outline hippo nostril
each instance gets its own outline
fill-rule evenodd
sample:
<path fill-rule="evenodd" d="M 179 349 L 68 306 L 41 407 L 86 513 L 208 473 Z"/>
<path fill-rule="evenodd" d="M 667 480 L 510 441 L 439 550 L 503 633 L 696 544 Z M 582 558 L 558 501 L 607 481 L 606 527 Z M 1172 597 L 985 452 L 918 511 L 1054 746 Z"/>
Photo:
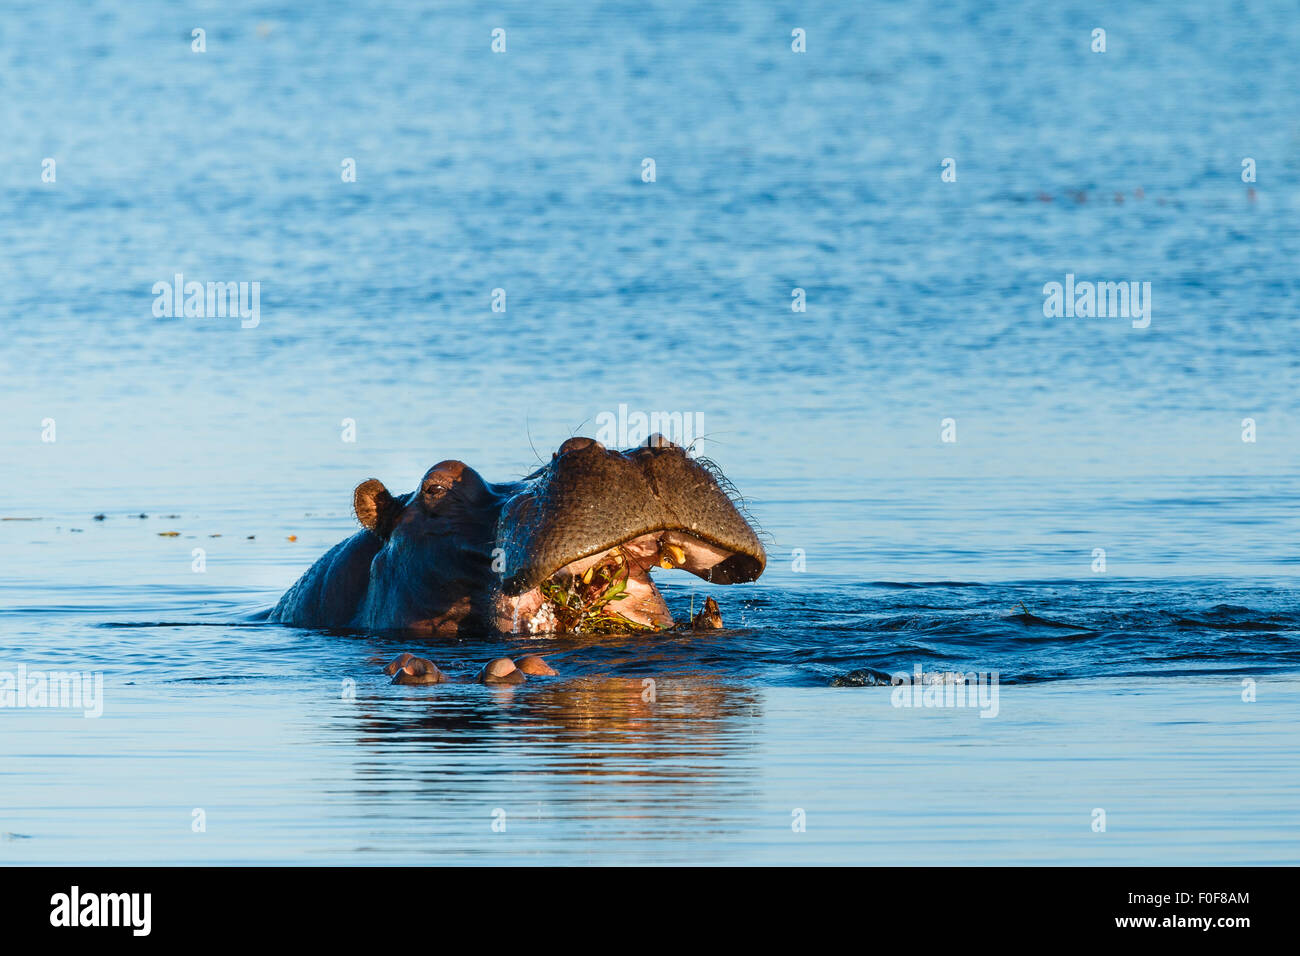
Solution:
<path fill-rule="evenodd" d="M 594 446 L 599 451 L 604 451 L 605 447 L 599 442 L 594 439 L 586 437 L 578 436 L 567 440 L 559 447 L 559 454 L 563 455 L 571 452 L 584 450 Z"/>

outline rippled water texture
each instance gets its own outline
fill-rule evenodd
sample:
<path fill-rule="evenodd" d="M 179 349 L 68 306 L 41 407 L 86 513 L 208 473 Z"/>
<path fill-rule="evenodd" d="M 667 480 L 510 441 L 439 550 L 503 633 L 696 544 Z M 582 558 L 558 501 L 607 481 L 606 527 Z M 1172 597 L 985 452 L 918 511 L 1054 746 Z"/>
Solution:
<path fill-rule="evenodd" d="M 74 669 L 103 675 L 102 717 L 49 709 L 0 709 L 0 862 L 1298 863 L 1296 718 L 1300 717 L 1298 290 L 1300 22 L 1285 4 L 690 4 L 562 6 L 553 3 L 256 5 L 238 0 L 183 10 L 167 3 L 11 4 L 0 26 L 0 622 L 0 671 Z M 517 478 L 618 406 L 698 414 L 706 453 L 746 496 L 770 553 L 757 584 L 718 589 L 676 572 L 659 578 L 675 610 L 716 595 L 729 629 L 716 634 L 427 644 L 390 635 L 321 633 L 255 621 L 317 556 L 352 531 L 351 488 L 372 475 L 405 492 L 433 462 L 459 457 L 495 481 Z M 391 686 L 379 668 L 400 650 L 419 650 L 459 676 L 524 647 L 545 650 L 561 675 L 515 688 Z M 1066 278 L 1151 283 L 1151 320 L 1044 317 L 1043 285 Z M 259 320 L 154 317 L 154 283 L 186 279 L 261 283 Z M 999 674 L 997 708 L 902 707 L 882 679 L 924 671 Z M 793 28 L 806 30 L 807 53 L 790 52 Z M 1107 29 L 1107 52 L 1091 52 L 1093 28 Z"/>

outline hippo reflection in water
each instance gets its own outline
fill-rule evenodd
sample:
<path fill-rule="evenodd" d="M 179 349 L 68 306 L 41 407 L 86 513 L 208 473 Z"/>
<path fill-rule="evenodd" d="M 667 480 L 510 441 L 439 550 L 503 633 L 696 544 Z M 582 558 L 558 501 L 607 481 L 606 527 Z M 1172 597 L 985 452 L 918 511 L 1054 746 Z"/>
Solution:
<path fill-rule="evenodd" d="M 652 567 L 682 568 L 716 584 L 753 582 L 765 568 L 765 553 L 755 531 L 739 511 L 721 474 L 660 435 L 653 435 L 642 445 L 624 452 L 612 451 L 591 438 L 569 438 L 544 467 L 516 483 L 490 484 L 461 461 L 443 461 L 428 470 L 416 491 L 395 497 L 375 478 L 365 481 L 354 490 L 354 511 L 363 528 L 321 557 L 278 602 L 269 620 L 300 626 L 418 631 L 442 635 L 491 630 L 508 633 L 659 631 L 676 626 L 649 573 Z M 503 657 L 486 665 L 477 679 L 489 683 L 520 683 L 527 673 L 555 673 L 538 658 L 530 655 L 517 663 Z M 404 653 L 387 667 L 397 683 L 437 683 L 447 679 L 432 662 Z M 722 627 L 716 604 L 710 599 L 689 627 Z"/>

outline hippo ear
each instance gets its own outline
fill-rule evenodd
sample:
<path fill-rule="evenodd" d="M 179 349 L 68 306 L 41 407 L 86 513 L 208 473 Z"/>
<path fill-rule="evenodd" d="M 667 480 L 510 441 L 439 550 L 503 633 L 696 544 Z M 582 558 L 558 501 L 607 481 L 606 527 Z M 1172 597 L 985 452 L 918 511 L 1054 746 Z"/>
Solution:
<path fill-rule="evenodd" d="M 397 501 L 380 481 L 372 478 L 360 483 L 354 491 L 354 512 L 361 525 L 385 538 L 390 534 L 401 508 Z"/>

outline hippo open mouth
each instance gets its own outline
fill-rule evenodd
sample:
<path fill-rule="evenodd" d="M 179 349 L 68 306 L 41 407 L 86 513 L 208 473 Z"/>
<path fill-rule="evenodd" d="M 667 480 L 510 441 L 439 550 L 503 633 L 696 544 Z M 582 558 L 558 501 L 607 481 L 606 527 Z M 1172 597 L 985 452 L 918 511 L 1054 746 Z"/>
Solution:
<path fill-rule="evenodd" d="M 762 561 L 748 554 L 738 553 L 680 529 L 665 529 L 639 535 L 565 564 L 537 586 L 513 598 L 509 597 L 512 630 L 529 633 L 550 632 L 606 632 L 622 630 L 663 630 L 675 624 L 664 598 L 650 576 L 653 569 L 684 569 L 712 583 L 728 584 L 754 580 L 762 571 Z"/>
<path fill-rule="evenodd" d="M 376 478 L 362 482 L 354 491 L 354 511 L 364 529 L 326 553 L 281 599 L 270 619 L 300 625 L 373 629 L 411 629 L 447 634 L 489 629 L 517 633 L 661 630 L 675 625 L 666 603 L 650 577 L 652 569 L 683 569 L 717 585 L 754 581 L 764 570 L 766 555 L 757 535 L 740 510 L 730 485 L 715 467 L 656 434 L 640 446 L 623 451 L 610 450 L 591 438 L 569 438 L 546 465 L 516 483 L 489 484 L 465 463 L 449 459 L 430 468 L 416 491 L 395 497 Z M 715 602 L 708 601 L 708 622 L 721 627 Z"/>
<path fill-rule="evenodd" d="M 549 466 L 533 476 L 537 486 L 505 507 L 498 533 L 508 571 L 501 592 L 512 630 L 527 632 L 662 629 L 674 624 L 664 599 L 650 578 L 651 568 L 683 569 L 716 584 L 754 581 L 763 571 L 766 557 L 760 541 L 712 470 L 672 443 L 656 435 L 647 444 L 625 452 L 611 452 L 592 439 L 574 438 L 562 446 Z"/>

